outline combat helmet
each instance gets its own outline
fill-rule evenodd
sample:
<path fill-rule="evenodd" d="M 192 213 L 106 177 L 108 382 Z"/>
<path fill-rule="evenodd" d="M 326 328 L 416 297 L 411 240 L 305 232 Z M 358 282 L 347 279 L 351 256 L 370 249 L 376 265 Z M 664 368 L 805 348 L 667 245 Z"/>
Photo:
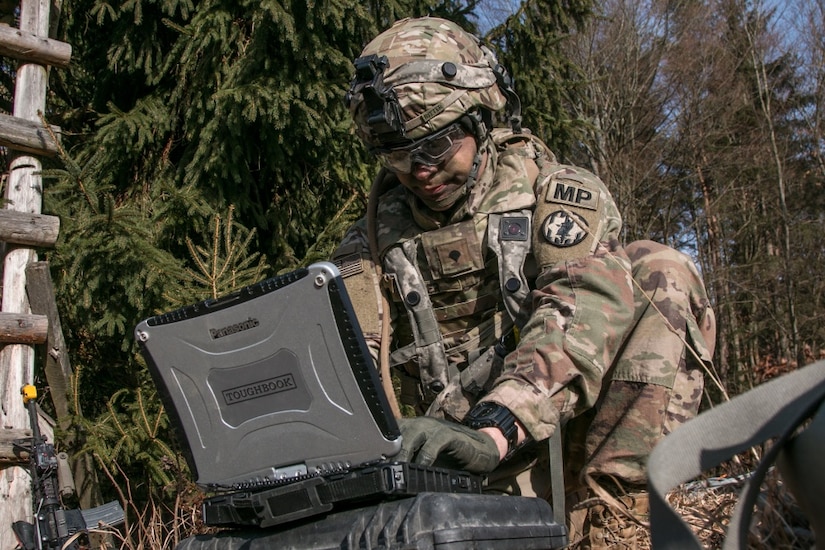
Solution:
<path fill-rule="evenodd" d="M 402 19 L 371 41 L 355 61 L 355 74 L 345 100 L 355 122 L 356 133 L 372 151 L 409 145 L 419 139 L 444 129 L 467 115 L 472 115 L 473 130 L 479 139 L 490 130 L 492 113 L 507 107 L 513 129 L 520 132 L 520 104 L 512 86 L 512 81 L 506 71 L 498 62 L 494 53 L 476 38 L 451 21 L 433 17 Z"/>

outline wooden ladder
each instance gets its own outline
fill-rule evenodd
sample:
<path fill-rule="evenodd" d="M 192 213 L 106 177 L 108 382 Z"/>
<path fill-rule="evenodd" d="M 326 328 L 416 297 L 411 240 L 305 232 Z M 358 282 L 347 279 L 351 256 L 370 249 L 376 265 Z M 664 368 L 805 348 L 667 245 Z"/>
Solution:
<path fill-rule="evenodd" d="M 60 0 L 21 0 L 18 14 L 5 14 L 4 20 L 18 20 L 19 28 L 0 23 L 0 56 L 18 61 L 12 114 L 0 114 L 0 146 L 6 148 L 10 159 L 5 187 L 5 206 L 0 211 L 0 247 L 4 247 L 2 289 L 2 305 L 0 313 L 0 428 L 0 516 L 4 524 L 0 530 L 0 548 L 14 548 L 17 542 L 10 527 L 13 520 L 32 520 L 31 481 L 21 454 L 10 442 L 29 433 L 29 419 L 20 394 L 23 385 L 34 383 L 34 345 L 46 345 L 45 373 L 59 421 L 68 417 L 67 394 L 71 371 L 65 352 L 48 266 L 38 261 L 36 249 L 52 247 L 58 238 L 59 218 L 41 215 L 43 189 L 40 158 L 55 156 L 58 152 L 61 129 L 46 126 L 44 117 L 49 67 L 66 68 L 71 58 L 71 45 L 50 38 L 60 13 L 50 14 L 53 6 L 59 10 Z"/>

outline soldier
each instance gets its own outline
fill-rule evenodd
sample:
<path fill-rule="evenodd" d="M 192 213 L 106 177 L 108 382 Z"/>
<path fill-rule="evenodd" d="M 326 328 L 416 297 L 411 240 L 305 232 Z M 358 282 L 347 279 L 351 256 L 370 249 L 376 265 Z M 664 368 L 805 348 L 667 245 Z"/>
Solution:
<path fill-rule="evenodd" d="M 346 98 L 359 137 L 384 166 L 373 183 L 368 214 L 349 231 L 332 258 L 341 270 L 367 340 L 387 382 L 390 365 L 400 384 L 400 401 L 414 417 L 400 420 L 404 443 L 400 458 L 488 474 L 490 491 L 549 498 L 550 460 L 546 440 L 563 428 L 571 541 L 583 548 L 635 546 L 635 525 L 628 521 L 646 515 L 645 462 L 655 442 L 697 412 L 703 388 L 703 369 L 711 361 L 715 336 L 714 317 L 699 274 L 687 256 L 653 241 L 620 244 L 621 215 L 603 182 L 587 170 L 559 163 L 547 146 L 520 125 L 520 103 L 507 73 L 490 50 L 451 21 L 430 17 L 401 20 L 370 42 L 355 63 L 355 75 Z M 499 112 L 506 112 L 509 128 L 493 127 Z"/>

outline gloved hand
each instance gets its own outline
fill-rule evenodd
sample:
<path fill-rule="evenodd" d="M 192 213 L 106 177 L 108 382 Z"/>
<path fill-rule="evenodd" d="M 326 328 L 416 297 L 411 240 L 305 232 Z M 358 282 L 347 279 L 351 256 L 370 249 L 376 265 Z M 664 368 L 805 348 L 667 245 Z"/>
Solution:
<path fill-rule="evenodd" d="M 427 466 L 432 465 L 464 470 L 479 474 L 488 473 L 495 469 L 500 460 L 498 447 L 492 437 L 462 425 L 447 421 L 429 417 L 399 419 L 399 425 L 402 436 L 402 449 L 396 458 L 400 461 L 406 461 Z"/>

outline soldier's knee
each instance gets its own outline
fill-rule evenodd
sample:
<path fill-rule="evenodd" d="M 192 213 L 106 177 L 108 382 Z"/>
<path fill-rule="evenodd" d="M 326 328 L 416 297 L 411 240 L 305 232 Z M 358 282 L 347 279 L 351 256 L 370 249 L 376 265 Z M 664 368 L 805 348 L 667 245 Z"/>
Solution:
<path fill-rule="evenodd" d="M 636 241 L 624 247 L 631 261 L 634 276 L 637 280 L 646 279 L 659 279 L 664 278 L 667 282 L 667 287 L 677 291 L 683 292 L 687 295 L 695 295 L 701 297 L 706 297 L 706 291 L 700 275 L 692 259 L 686 254 L 668 246 L 652 241 Z"/>
<path fill-rule="evenodd" d="M 644 260 L 657 253 L 668 250 L 674 250 L 669 247 L 660 243 L 650 240 L 640 240 L 638 241 L 633 241 L 625 246 L 625 250 L 632 263 L 636 263 Z"/>
<path fill-rule="evenodd" d="M 695 323 L 712 356 L 716 334 L 715 317 L 702 278 L 694 262 L 687 254 L 657 242 L 644 240 L 631 243 L 625 247 L 632 266 L 634 279 L 647 294 L 655 301 L 661 300 L 695 318 Z M 694 324 L 688 320 L 689 325 Z"/>
<path fill-rule="evenodd" d="M 632 242 L 624 248 L 634 268 L 641 268 L 645 271 L 666 271 L 673 270 L 678 274 L 682 274 L 691 278 L 700 279 L 698 272 L 692 259 L 687 255 L 673 248 L 654 241 L 644 240 Z"/>

